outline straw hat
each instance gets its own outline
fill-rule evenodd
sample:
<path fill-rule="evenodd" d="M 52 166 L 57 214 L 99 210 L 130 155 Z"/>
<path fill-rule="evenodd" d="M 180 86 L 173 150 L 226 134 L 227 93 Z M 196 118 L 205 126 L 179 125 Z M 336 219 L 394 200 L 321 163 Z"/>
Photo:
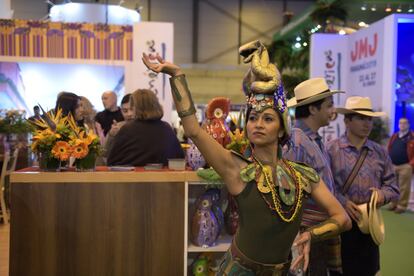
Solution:
<path fill-rule="evenodd" d="M 378 245 L 382 244 L 384 240 L 385 236 L 385 229 L 382 214 L 376 207 L 378 198 L 378 193 L 375 189 L 371 195 L 370 201 L 371 202 L 359 205 L 358 206 L 362 214 L 360 219 L 358 222 L 358 227 L 360 228 L 361 232 L 366 234 L 370 234 L 374 242 Z"/>
<path fill-rule="evenodd" d="M 371 235 L 374 241 L 377 245 L 379 245 L 383 243 L 385 238 L 385 230 L 384 223 L 381 211 L 376 208 L 377 201 L 378 197 L 378 191 L 374 190 L 371 196 L 371 206 L 370 208 L 371 210 L 369 218 L 369 226 Z"/>
<path fill-rule="evenodd" d="M 370 98 L 366 97 L 354 96 L 347 98 L 346 103 L 344 108 L 337 107 L 335 112 L 342 114 L 350 114 L 355 113 L 367 116 L 373 117 L 377 117 L 386 115 L 386 113 L 384 112 L 374 112 L 372 108 L 372 104 Z"/>
<path fill-rule="evenodd" d="M 287 105 L 289 107 L 295 107 L 305 105 L 325 98 L 338 93 L 345 93 L 344 91 L 330 90 L 324 78 L 312 78 L 303 82 L 302 82 L 294 88 L 295 97 L 288 100 Z"/>

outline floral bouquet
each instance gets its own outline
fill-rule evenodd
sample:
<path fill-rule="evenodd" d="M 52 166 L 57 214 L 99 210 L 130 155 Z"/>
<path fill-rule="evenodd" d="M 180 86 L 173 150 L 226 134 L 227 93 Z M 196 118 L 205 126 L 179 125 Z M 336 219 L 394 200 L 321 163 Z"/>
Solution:
<path fill-rule="evenodd" d="M 69 145 L 70 138 L 73 132 L 68 123 L 67 117 L 63 116 L 61 108 L 56 113 L 52 112 L 44 113 L 44 116 L 31 122 L 36 128 L 33 133 L 32 143 L 31 147 L 32 151 L 38 155 L 39 159 L 39 164 L 42 169 L 51 170 L 59 170 L 61 161 L 68 161 L 72 152 L 70 144 Z"/>
<path fill-rule="evenodd" d="M 32 130 L 31 126 L 27 121 L 25 118 L 25 111 L 23 110 L 10 110 L 0 109 L 0 133 L 11 134 L 22 134 L 30 132 Z"/>
<path fill-rule="evenodd" d="M 51 170 L 59 170 L 61 162 L 68 162 L 71 157 L 75 158 L 75 163 L 78 169 L 83 170 L 93 170 L 95 167 L 95 161 L 98 154 L 100 154 L 100 145 L 99 138 L 91 131 L 87 131 L 81 127 L 77 126 L 73 116 L 63 116 L 61 108 L 56 113 L 52 112 L 44 113 L 43 117 L 32 122 L 37 129 L 33 132 L 33 142 L 31 146 L 32 151 L 38 154 L 39 158 L 39 164 L 42 169 Z"/>
<path fill-rule="evenodd" d="M 87 171 L 95 169 L 95 163 L 97 156 L 101 154 L 102 150 L 99 137 L 91 130 L 88 131 L 81 127 L 79 127 L 73 117 L 74 116 L 68 116 L 68 122 L 70 127 L 73 131 L 70 137 L 69 143 L 71 147 L 72 155 L 76 160 L 75 161 L 76 168 L 81 171 Z"/>
<path fill-rule="evenodd" d="M 242 155 L 245 155 L 247 149 L 249 144 L 248 140 L 244 134 L 244 130 L 240 130 L 242 124 L 244 124 L 243 115 L 242 111 L 240 111 L 239 118 L 234 118 L 236 117 L 231 116 L 231 119 L 236 127 L 235 131 L 234 132 L 230 131 L 229 130 L 230 142 L 226 147 L 227 149 L 232 150 Z"/>

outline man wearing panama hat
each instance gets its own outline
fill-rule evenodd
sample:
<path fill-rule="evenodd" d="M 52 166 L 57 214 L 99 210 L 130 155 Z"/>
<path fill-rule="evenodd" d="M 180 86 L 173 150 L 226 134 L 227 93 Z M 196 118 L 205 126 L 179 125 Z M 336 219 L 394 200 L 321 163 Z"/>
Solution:
<path fill-rule="evenodd" d="M 284 157 L 290 160 L 298 162 L 302 162 L 314 168 L 321 177 L 329 189 L 333 194 L 333 178 L 328 159 L 329 158 L 324 145 L 318 131 L 321 127 L 329 125 L 334 112 L 333 95 L 337 93 L 344 93 L 341 91 L 334 91 L 330 90 L 324 78 L 312 78 L 297 85 L 294 90 L 295 96 L 287 102 L 288 107 L 295 108 L 295 114 L 296 122 L 291 134 L 292 145 L 287 149 L 285 147 Z M 341 271 L 340 242 L 338 237 L 315 244 L 311 245 L 310 260 L 308 271 L 308 275 L 327 275 L 329 270 L 329 275 L 338 275 Z M 301 223 L 302 229 L 306 229 L 323 221 L 328 217 L 327 213 L 312 201 L 305 203 L 303 218 Z"/>
<path fill-rule="evenodd" d="M 336 108 L 337 112 L 345 116 L 346 133 L 326 145 L 330 158 L 332 171 L 335 183 L 335 195 L 344 207 L 353 221 L 353 226 L 351 230 L 341 234 L 341 248 L 343 275 L 375 275 L 379 270 L 379 245 L 383 239 L 383 227 L 377 216 L 370 215 L 368 223 L 362 219 L 367 219 L 368 215 L 361 211 L 361 206 L 372 205 L 373 200 L 371 196 L 375 190 L 375 202 L 378 207 L 398 198 L 399 191 L 393 166 L 389 155 L 382 146 L 368 139 L 373 126 L 373 117 L 385 116 L 385 112 L 375 112 L 372 108 L 371 100 L 366 97 L 352 96 L 347 99 L 344 108 Z M 369 231 L 364 229 L 369 222 Z M 376 209 L 368 211 L 375 214 Z"/>

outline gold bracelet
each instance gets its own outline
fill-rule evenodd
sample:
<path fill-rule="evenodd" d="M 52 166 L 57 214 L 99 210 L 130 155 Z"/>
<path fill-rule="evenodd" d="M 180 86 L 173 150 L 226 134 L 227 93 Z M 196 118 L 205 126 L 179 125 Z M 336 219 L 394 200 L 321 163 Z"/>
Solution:
<path fill-rule="evenodd" d="M 170 82 L 171 88 L 177 111 L 179 117 L 182 118 L 195 114 L 196 110 L 187 84 L 186 79 L 184 74 L 176 76 L 170 78 Z"/>
<path fill-rule="evenodd" d="M 311 227 L 306 230 L 310 232 L 312 240 L 312 242 L 315 242 L 327 239 L 336 236 L 340 233 L 341 233 L 341 229 L 340 225 L 336 220 L 331 218 L 317 225 Z"/>

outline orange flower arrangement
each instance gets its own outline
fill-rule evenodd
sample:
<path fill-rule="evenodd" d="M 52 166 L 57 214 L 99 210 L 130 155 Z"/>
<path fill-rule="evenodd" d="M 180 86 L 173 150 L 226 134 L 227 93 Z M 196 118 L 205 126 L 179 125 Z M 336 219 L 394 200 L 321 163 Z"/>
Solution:
<path fill-rule="evenodd" d="M 77 159 L 81 159 L 85 157 L 86 157 L 89 152 L 89 149 L 87 144 L 83 142 L 82 142 L 78 144 L 73 146 L 72 149 L 72 156 L 76 158 Z"/>
<path fill-rule="evenodd" d="M 60 160 L 64 161 L 68 160 L 72 153 L 72 150 L 70 145 L 65 141 L 57 141 L 51 151 L 54 157 Z"/>

